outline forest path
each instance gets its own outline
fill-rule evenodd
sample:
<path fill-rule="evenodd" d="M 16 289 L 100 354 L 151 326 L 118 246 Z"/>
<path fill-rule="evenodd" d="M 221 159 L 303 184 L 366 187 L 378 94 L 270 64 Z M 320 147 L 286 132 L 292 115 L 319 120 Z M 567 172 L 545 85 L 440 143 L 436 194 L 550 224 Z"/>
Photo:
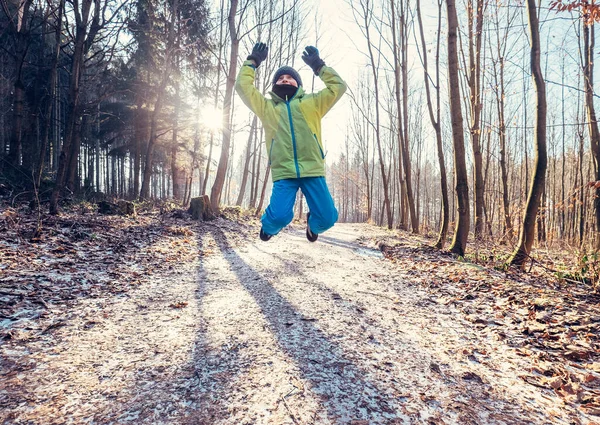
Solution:
<path fill-rule="evenodd" d="M 550 391 L 525 383 L 518 375 L 531 368 L 530 362 L 499 338 L 481 333 L 450 304 L 444 304 L 411 281 L 411 271 L 383 258 L 379 250 L 359 242 L 390 233 L 369 225 L 339 224 L 313 244 L 306 240 L 303 229 L 288 229 L 265 244 L 257 238 L 241 243 L 230 229 L 202 224 L 194 233 L 192 258 L 154 274 L 147 282 L 123 294 L 81 300 L 57 328 L 44 333 L 44 337 L 1 347 L 5 363 L 19 366 L 0 387 L 1 419 L 10 424 L 112 423 L 237 425 L 246 424 L 569 424 L 589 423 Z"/>

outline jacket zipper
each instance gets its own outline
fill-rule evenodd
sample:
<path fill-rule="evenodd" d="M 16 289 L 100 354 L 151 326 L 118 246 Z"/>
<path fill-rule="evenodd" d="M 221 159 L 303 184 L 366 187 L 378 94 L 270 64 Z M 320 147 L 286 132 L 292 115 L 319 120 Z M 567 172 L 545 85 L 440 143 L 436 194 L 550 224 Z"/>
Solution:
<path fill-rule="evenodd" d="M 314 138 L 317 144 L 321 154 L 323 160 L 324 158 L 325 160 L 325 155 L 321 146 L 316 135 L 316 134 L 313 133 Z"/>
<path fill-rule="evenodd" d="M 300 178 L 300 173 L 297 155 L 297 148 L 295 135 L 292 117 L 290 105 L 289 101 L 290 102 L 293 98 L 289 100 L 288 101 L 286 96 L 286 107 L 287 107 L 290 124 L 292 140 L 293 149 L 294 155 L 294 159 L 297 177 L 298 178 Z"/>

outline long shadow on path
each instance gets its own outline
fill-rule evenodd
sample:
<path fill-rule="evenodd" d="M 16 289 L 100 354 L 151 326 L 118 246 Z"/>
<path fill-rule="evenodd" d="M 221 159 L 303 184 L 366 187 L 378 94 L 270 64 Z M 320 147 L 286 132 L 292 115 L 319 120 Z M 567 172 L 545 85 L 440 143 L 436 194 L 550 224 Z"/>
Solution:
<path fill-rule="evenodd" d="M 303 379 L 309 383 L 311 392 L 320 398 L 320 404 L 325 407 L 322 412 L 318 412 L 322 419 L 337 424 L 349 423 L 353 420 L 367 420 L 370 425 L 381 424 L 409 423 L 406 417 L 400 416 L 399 399 L 396 399 L 367 378 L 368 373 L 357 366 L 355 361 L 344 354 L 343 350 L 335 344 L 310 320 L 304 320 L 301 313 L 271 285 L 269 281 L 245 262 L 232 248 L 224 235 L 218 229 L 214 229 L 214 238 L 241 284 L 256 301 L 280 347 L 297 365 Z"/>
<path fill-rule="evenodd" d="M 369 424 L 390 423 L 380 416 L 369 416 L 370 411 L 403 411 L 402 401 L 382 389 L 383 384 L 369 379 L 373 371 L 363 366 L 366 359 L 353 357 L 338 344 L 333 342 L 312 322 L 298 321 L 301 313 L 271 285 L 268 279 L 248 265 L 228 244 L 225 238 L 221 237 L 219 246 L 241 283 L 256 300 L 283 350 L 297 362 L 304 378 L 310 382 L 323 397 L 332 397 L 327 406 L 329 419 L 336 418 L 340 411 L 345 410 L 361 419 L 369 419 Z M 502 389 L 491 391 L 495 386 L 477 382 L 469 383 L 470 375 L 465 375 L 463 370 L 447 365 L 445 375 L 430 378 L 444 381 L 442 388 L 445 395 L 441 398 L 454 400 L 450 407 L 426 409 L 432 414 L 467 425 L 486 423 L 493 424 L 547 424 L 544 414 L 536 409 L 531 409 L 533 403 L 523 400 L 516 404 L 514 397 L 502 393 Z M 313 288 L 307 295 L 332 300 L 338 313 L 350 316 L 356 311 L 358 304 L 341 295 L 319 278 L 305 274 L 297 263 L 303 259 L 311 262 L 311 257 L 296 253 L 293 260 L 261 249 L 262 245 L 255 248 L 268 255 L 283 267 L 272 266 L 276 269 L 293 270 L 296 277 Z M 434 351 L 415 340 L 406 340 L 401 336 L 384 332 L 379 339 L 383 345 L 399 347 L 406 345 L 406 355 L 410 358 L 424 356 L 427 362 L 436 365 L 443 363 Z M 330 237 L 322 241 L 360 254 L 363 248 L 354 243 Z M 361 314 L 362 320 L 380 329 L 387 329 L 376 323 L 384 319 L 373 313 L 372 305 Z M 410 384 L 419 377 L 407 377 L 404 387 L 411 386 L 415 393 L 428 392 L 427 381 Z M 355 384 L 368 390 L 359 399 L 351 399 Z M 340 374 L 335 369 L 344 364 L 344 373 Z M 362 404 L 368 407 L 364 410 L 354 408 Z M 430 407 L 435 406 L 435 401 L 425 402 Z M 376 299 L 376 305 L 388 301 Z M 427 420 L 422 415 L 420 421 Z M 371 407 L 376 404 L 380 409 Z"/>

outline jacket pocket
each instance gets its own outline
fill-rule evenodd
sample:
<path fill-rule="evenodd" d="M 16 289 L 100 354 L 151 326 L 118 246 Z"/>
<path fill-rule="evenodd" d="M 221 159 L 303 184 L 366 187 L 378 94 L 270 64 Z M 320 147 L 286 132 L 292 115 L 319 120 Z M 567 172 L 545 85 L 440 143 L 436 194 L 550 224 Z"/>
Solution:
<path fill-rule="evenodd" d="M 270 148 L 269 150 L 268 161 L 270 166 L 272 163 L 272 153 L 275 140 L 274 137 L 271 142 Z"/>
<path fill-rule="evenodd" d="M 313 133 L 313 136 L 316 142 L 318 147 L 321 154 L 322 159 L 325 159 L 325 155 L 316 135 L 316 134 Z"/>

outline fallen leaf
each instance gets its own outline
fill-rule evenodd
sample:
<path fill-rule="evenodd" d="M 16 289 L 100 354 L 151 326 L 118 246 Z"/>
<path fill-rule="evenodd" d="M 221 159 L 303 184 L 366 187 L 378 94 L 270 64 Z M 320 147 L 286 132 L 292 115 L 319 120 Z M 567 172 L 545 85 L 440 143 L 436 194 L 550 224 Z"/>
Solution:
<path fill-rule="evenodd" d="M 563 380 L 559 377 L 554 377 L 546 380 L 546 383 L 552 388 L 556 390 L 556 389 L 560 388 L 563 384 Z"/>
<path fill-rule="evenodd" d="M 482 384 L 484 383 L 483 379 L 478 375 L 472 372 L 466 372 L 462 374 L 462 379 L 470 381 L 473 381 Z"/>

